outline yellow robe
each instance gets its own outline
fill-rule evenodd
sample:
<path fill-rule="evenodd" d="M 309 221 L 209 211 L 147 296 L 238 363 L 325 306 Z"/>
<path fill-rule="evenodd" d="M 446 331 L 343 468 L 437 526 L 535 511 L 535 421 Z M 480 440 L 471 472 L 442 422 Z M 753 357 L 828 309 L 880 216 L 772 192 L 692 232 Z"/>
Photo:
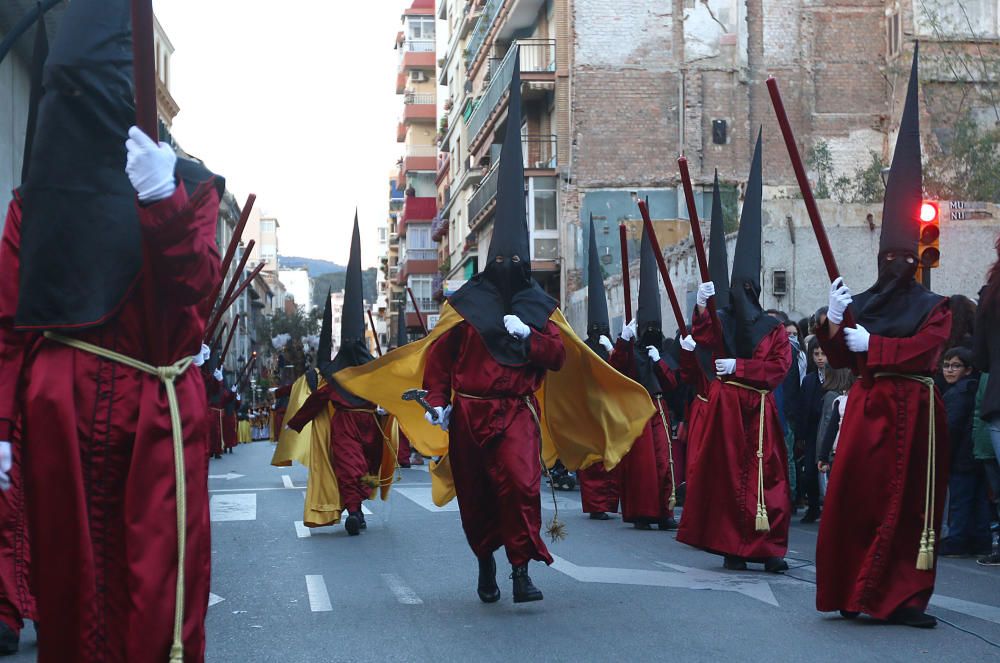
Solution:
<path fill-rule="evenodd" d="M 542 456 L 550 468 L 559 459 L 570 469 L 581 469 L 601 461 L 608 470 L 613 469 L 629 451 L 650 418 L 656 411 L 645 388 L 616 371 L 589 349 L 573 331 L 557 308 L 549 319 L 559 328 L 566 353 L 566 360 L 561 370 L 548 372 L 536 395 L 541 408 Z M 429 348 L 440 337 L 465 319 L 447 303 L 438 324 L 426 338 L 404 346 L 368 364 L 343 370 L 335 374 L 340 385 L 359 397 L 378 403 L 396 417 L 411 443 L 423 456 L 442 456 L 440 462 L 430 464 L 434 502 L 441 507 L 455 496 L 448 457 L 448 434 L 424 420 L 424 410 L 416 402 L 400 400 L 407 389 L 421 388 Z"/>

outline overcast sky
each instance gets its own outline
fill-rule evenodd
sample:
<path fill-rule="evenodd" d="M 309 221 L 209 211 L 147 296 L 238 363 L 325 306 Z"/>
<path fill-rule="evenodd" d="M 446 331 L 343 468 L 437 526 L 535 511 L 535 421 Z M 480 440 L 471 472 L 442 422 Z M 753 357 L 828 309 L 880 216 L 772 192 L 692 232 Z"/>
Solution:
<path fill-rule="evenodd" d="M 402 149 L 394 138 L 402 101 L 394 92 L 398 55 L 393 46 L 405 0 L 363 0 L 356 2 L 325 0 L 154 0 L 154 9 L 176 50 L 171 63 L 171 90 L 182 111 L 174 121 L 173 134 L 185 150 L 204 160 L 209 168 L 227 178 L 228 186 L 242 204 L 249 191 L 257 194 L 257 206 L 279 216 L 279 253 L 346 262 L 355 206 L 359 209 L 364 266 L 375 266 L 378 255 L 377 227 L 384 222 L 387 211 L 388 177 Z"/>

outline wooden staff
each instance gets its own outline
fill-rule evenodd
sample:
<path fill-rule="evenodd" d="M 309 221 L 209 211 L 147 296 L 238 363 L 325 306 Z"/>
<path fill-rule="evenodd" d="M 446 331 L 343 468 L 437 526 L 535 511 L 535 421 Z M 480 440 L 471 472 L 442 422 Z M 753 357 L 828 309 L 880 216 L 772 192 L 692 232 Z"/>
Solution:
<path fill-rule="evenodd" d="M 228 323 L 225 323 L 220 330 L 209 347 L 212 349 L 216 348 L 220 343 L 228 328 Z"/>
<path fill-rule="evenodd" d="M 256 352 L 254 352 L 251 357 L 251 358 L 244 367 L 236 383 L 238 387 L 238 390 L 240 390 L 246 377 L 250 376 L 250 370 L 255 363 L 257 358 Z"/>
<path fill-rule="evenodd" d="M 678 164 L 684 191 L 698 264 L 700 270 L 701 282 L 706 283 L 711 281 L 708 262 L 705 252 L 704 243 L 699 219 L 694 198 L 694 194 L 686 157 L 681 156 L 678 160 Z M 717 313 L 715 297 L 708 299 L 707 307 L 716 338 L 723 338 L 722 326 Z"/>
<path fill-rule="evenodd" d="M 428 334 L 428 330 L 422 314 L 416 300 L 411 288 L 407 287 L 406 289 L 411 301 L 413 305 L 419 321 L 423 332 L 425 336 Z"/>
<path fill-rule="evenodd" d="M 254 204 L 256 198 L 255 194 L 250 193 L 242 210 L 240 218 L 236 226 L 221 265 L 219 280 L 208 300 L 214 304 L 220 293 L 240 242 Z"/>
<path fill-rule="evenodd" d="M 139 129 L 146 133 L 154 142 L 158 142 L 158 120 L 156 102 L 156 81 L 154 53 L 153 16 L 152 0 L 131 0 L 132 38 L 134 69 L 134 89 L 136 112 L 136 123 Z"/>
<path fill-rule="evenodd" d="M 669 298 L 680 333 L 682 337 L 688 334 L 681 308 L 678 301 L 656 236 L 653 227 L 650 217 L 647 203 L 639 199 L 638 204 L 643 220 L 645 232 L 649 235 L 655 258 Z"/>
<path fill-rule="evenodd" d="M 243 292 L 260 273 L 266 265 L 266 262 L 261 262 L 251 273 L 246 280 L 242 282 L 235 292 L 231 296 L 229 299 L 224 302 L 224 306 L 221 311 L 224 311 L 230 307 L 239 297 Z"/>
<path fill-rule="evenodd" d="M 230 330 L 224 347 L 219 358 L 219 365 L 222 366 L 224 362 L 238 326 L 241 316 L 238 314 L 234 319 L 232 328 Z"/>
<path fill-rule="evenodd" d="M 255 240 L 250 240 L 245 249 L 233 277 L 228 286 L 219 306 L 210 318 L 211 321 L 208 327 L 206 336 L 210 336 L 221 320 L 221 318 L 230 304 L 226 303 L 230 298 L 236 285 L 239 281 L 240 276 L 243 272 L 249 259 L 255 244 Z"/>
<path fill-rule="evenodd" d="M 631 323 L 633 316 L 631 294 L 629 265 L 629 260 L 627 240 L 627 226 L 623 221 L 619 227 L 622 281 L 624 296 L 625 324 Z"/>
<path fill-rule="evenodd" d="M 840 272 L 825 230 L 795 139 L 781 96 L 777 80 L 771 75 L 766 83 L 771 101 L 775 111 L 777 119 L 807 211 L 830 281 L 832 282 L 841 276 Z M 853 327 L 855 323 L 849 307 L 844 314 L 843 326 Z"/>
<path fill-rule="evenodd" d="M 370 309 L 367 313 L 376 347 L 379 358 L 383 355 L 378 338 L 378 336 L 374 321 Z"/>

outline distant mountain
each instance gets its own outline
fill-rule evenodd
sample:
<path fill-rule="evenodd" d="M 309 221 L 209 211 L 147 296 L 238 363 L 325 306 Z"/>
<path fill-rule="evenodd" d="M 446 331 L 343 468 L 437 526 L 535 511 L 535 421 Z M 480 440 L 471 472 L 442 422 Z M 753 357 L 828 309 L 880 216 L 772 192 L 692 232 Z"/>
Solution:
<path fill-rule="evenodd" d="M 282 256 L 279 256 L 279 264 L 281 269 L 288 269 L 307 268 L 310 277 L 315 278 L 327 274 L 345 272 L 345 267 L 329 261 L 317 259 L 287 256 Z"/>
<path fill-rule="evenodd" d="M 323 299 L 328 289 L 333 292 L 341 292 L 344 288 L 345 271 L 325 274 L 315 278 L 312 305 L 319 308 L 324 305 Z M 362 281 L 363 299 L 370 304 L 377 300 L 377 268 L 370 268 L 362 271 Z"/>

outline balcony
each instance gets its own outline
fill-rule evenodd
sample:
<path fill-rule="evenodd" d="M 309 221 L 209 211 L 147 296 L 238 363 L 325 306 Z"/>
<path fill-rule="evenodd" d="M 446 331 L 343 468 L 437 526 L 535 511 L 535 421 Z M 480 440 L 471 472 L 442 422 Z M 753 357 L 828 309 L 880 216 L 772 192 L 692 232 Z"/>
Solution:
<path fill-rule="evenodd" d="M 437 215 L 432 222 L 431 229 L 431 237 L 432 241 L 439 242 L 448 234 L 448 220 L 440 215 Z"/>
<path fill-rule="evenodd" d="M 417 250 L 407 250 L 407 260 L 400 262 L 399 269 L 396 279 L 397 285 L 406 285 L 410 275 L 418 275 L 425 276 L 439 273 L 438 266 L 436 249 L 432 249 L 424 250 L 421 249 Z M 420 260 L 409 256 L 415 254 L 423 257 L 432 256 L 430 259 Z"/>
<path fill-rule="evenodd" d="M 450 171 L 450 154 L 446 152 L 438 153 L 437 162 L 437 171 L 435 180 L 436 184 L 440 185 Z"/>
<path fill-rule="evenodd" d="M 438 152 L 436 146 L 430 145 L 409 145 L 406 150 L 401 170 L 404 174 L 417 171 L 437 173 L 437 160 Z"/>
<path fill-rule="evenodd" d="M 465 239 L 462 250 L 462 254 L 463 258 L 467 256 L 471 253 L 478 253 L 478 232 L 474 231 L 468 234 Z"/>
<path fill-rule="evenodd" d="M 475 228 L 479 222 L 494 206 L 497 193 L 498 173 L 499 160 L 482 180 L 479 186 L 470 198 L 467 207 L 467 217 L 470 228 Z"/>
<path fill-rule="evenodd" d="M 404 73 L 415 70 L 429 71 L 433 72 L 436 68 L 436 42 L 432 40 L 408 40 L 399 47 L 402 52 L 400 67 L 400 71 Z M 433 80 L 433 73 L 431 73 L 427 80 Z"/>
<path fill-rule="evenodd" d="M 420 121 L 426 121 L 435 122 L 437 109 L 436 104 L 436 95 L 432 93 L 423 93 L 419 94 L 411 91 L 406 91 L 404 95 L 404 111 L 402 121 L 406 123 Z"/>
<path fill-rule="evenodd" d="M 478 104 L 466 123 L 467 144 L 472 147 L 483 140 L 486 127 L 491 119 L 496 119 L 506 105 L 516 52 L 520 49 L 522 81 L 554 81 L 556 52 L 556 41 L 546 40 L 520 40 L 515 42 L 503 58 L 494 64 L 489 83 L 480 97 Z"/>
<path fill-rule="evenodd" d="M 425 197 L 407 196 L 400 218 L 399 225 L 399 234 L 401 237 L 406 235 L 406 227 L 408 223 L 429 222 L 433 220 L 437 213 L 436 204 L 436 199 L 433 197 Z"/>
<path fill-rule="evenodd" d="M 527 135 L 522 138 L 523 165 L 526 171 L 526 177 L 542 173 L 530 173 L 527 171 L 548 170 L 554 169 L 556 162 L 556 149 L 557 141 L 555 135 Z M 498 168 L 502 155 L 497 157 L 489 172 L 485 175 L 477 189 L 470 198 L 467 208 L 467 217 L 471 228 L 475 228 L 494 210 L 497 191 Z"/>
<path fill-rule="evenodd" d="M 479 55 L 481 50 L 486 43 L 488 37 L 501 10 L 509 0 L 488 0 L 469 38 L 466 49 L 466 68 L 471 70 Z"/>

